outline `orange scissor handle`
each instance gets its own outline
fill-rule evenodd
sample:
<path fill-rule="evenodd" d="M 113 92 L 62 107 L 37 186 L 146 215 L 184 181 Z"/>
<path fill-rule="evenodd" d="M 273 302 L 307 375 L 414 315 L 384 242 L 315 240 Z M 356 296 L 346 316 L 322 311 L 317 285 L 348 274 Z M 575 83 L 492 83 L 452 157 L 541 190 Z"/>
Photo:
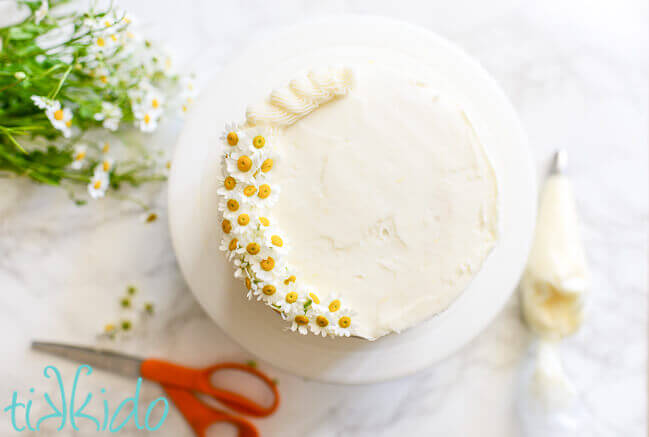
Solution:
<path fill-rule="evenodd" d="M 174 403 L 194 431 L 197 437 L 205 437 L 208 428 L 215 423 L 220 422 L 226 422 L 235 426 L 238 430 L 238 437 L 259 437 L 259 433 L 254 425 L 244 418 L 231 415 L 227 413 L 220 411 L 205 404 L 191 392 L 185 389 L 168 386 L 163 384 L 162 387 Z"/>
<path fill-rule="evenodd" d="M 239 363 L 227 362 L 200 369 L 189 368 L 164 361 L 152 359 L 142 361 L 141 372 L 143 377 L 160 383 L 167 386 L 198 392 L 208 395 L 234 410 L 240 413 L 256 417 L 263 417 L 272 414 L 279 405 L 280 398 L 276 385 L 268 376 L 251 366 Z M 265 407 L 246 397 L 231 391 L 215 387 L 211 381 L 212 374 L 222 370 L 230 370 L 241 371 L 259 379 L 268 387 L 274 397 L 271 406 Z"/>

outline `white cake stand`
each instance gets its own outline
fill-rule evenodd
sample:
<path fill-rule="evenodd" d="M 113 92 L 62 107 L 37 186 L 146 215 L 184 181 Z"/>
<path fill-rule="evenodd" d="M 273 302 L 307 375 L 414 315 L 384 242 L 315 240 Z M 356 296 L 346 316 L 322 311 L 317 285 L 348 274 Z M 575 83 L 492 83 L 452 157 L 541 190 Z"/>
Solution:
<path fill-rule="evenodd" d="M 515 288 L 527 257 L 535 219 L 536 190 L 534 172 L 525 136 L 515 112 L 500 88 L 482 67 L 449 42 L 421 28 L 383 18 L 354 16 L 323 19 L 297 25 L 252 46 L 215 76 L 193 109 L 180 138 L 174 157 L 169 188 L 169 210 L 171 234 L 180 267 L 196 298 L 215 322 L 234 340 L 257 357 L 289 372 L 319 381 L 351 384 L 383 381 L 413 373 L 450 355 L 477 335 L 498 313 Z M 216 188 L 221 149 L 218 138 L 226 121 L 244 120 L 246 104 L 264 99 L 272 88 L 283 84 L 305 67 L 343 64 L 365 57 L 384 55 L 388 50 L 396 58 L 422 66 L 459 100 L 470 116 L 496 167 L 501 195 L 501 236 L 497 245 L 470 286 L 446 312 L 399 335 L 392 334 L 373 342 L 358 339 L 326 338 L 299 335 L 285 330 L 286 323 L 264 305 L 246 300 L 241 282 L 233 278 L 233 269 L 219 250 L 220 230 L 218 224 Z"/>

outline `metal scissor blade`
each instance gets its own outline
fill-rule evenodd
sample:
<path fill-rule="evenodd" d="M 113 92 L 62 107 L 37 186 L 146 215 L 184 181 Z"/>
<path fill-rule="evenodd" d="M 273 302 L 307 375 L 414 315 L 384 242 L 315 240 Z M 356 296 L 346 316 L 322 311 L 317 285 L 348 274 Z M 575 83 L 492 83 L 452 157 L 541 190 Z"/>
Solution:
<path fill-rule="evenodd" d="M 31 345 L 32 349 L 43 352 L 70 360 L 89 365 L 94 369 L 100 369 L 105 370 L 125 376 L 136 378 L 140 376 L 140 371 L 142 359 L 111 351 L 102 349 L 47 342 L 33 341 Z"/>

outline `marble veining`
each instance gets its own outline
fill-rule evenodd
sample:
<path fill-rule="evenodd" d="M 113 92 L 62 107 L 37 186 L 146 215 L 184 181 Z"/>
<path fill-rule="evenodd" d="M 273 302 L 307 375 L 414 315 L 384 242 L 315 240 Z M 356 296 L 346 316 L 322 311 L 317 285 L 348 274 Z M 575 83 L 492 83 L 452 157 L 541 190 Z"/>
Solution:
<path fill-rule="evenodd" d="M 177 56 L 179 70 L 195 70 L 201 83 L 226 63 L 251 39 L 260 38 L 283 25 L 323 14 L 366 13 L 390 16 L 428 27 L 453 41 L 479 60 L 504 88 L 521 116 L 541 175 L 554 148 L 567 148 L 593 278 L 586 321 L 581 331 L 562 346 L 566 369 L 573 378 L 589 417 L 579 435 L 591 437 L 641 437 L 647 433 L 647 188 L 648 4 L 640 0 L 621 2 L 515 2 L 510 0 L 439 2 L 344 0 L 313 2 L 307 0 L 219 2 L 196 0 L 184 2 L 129 0 L 122 3 L 138 16 L 146 34 L 165 43 Z M 70 379 L 75 366 L 28 351 L 29 340 L 36 338 L 91 344 L 104 322 L 119 316 L 118 298 L 128 283 L 137 284 L 143 297 L 155 301 L 158 315 L 137 327 L 133 337 L 111 345 L 124 351 L 175 359 L 194 366 L 226 359 L 246 360 L 252 357 L 232 342 L 204 314 L 184 284 L 173 255 L 166 223 L 166 187 L 154 185 L 136 194 L 149 200 L 160 217 L 155 223 L 143 224 L 138 207 L 109 199 L 78 209 L 62 192 L 23 181 L 0 179 L 0 345 L 6 358 L 0 361 L 0 407 L 9 403 L 11 391 L 48 387 L 42 375 L 44 365 L 55 363 Z M 485 437 L 517 437 L 523 435 L 515 414 L 518 370 L 533 340 L 520 321 L 518 298 L 514 295 L 501 314 L 480 336 L 452 357 L 423 372 L 401 380 L 369 386 L 344 387 L 308 382 L 260 364 L 263 369 L 279 378 L 284 404 L 273 418 L 256 421 L 264 436 L 335 436 L 376 437 L 406 435 Z M 87 389 L 106 387 L 115 403 L 132 393 L 133 382 L 98 372 L 88 379 Z M 189 430 L 178 414 L 172 412 L 159 435 L 189 435 Z M 173 124 L 151 138 L 172 148 L 179 125 Z M 145 383 L 142 398 L 146 403 L 160 395 L 159 387 Z M 0 420 L 0 434 L 8 436 L 10 424 L 4 414 Z M 32 435 L 72 435 L 48 429 Z M 120 435 L 143 435 L 147 433 L 131 429 Z M 97 435 L 84 428 L 74 435 Z M 46 411 L 42 401 L 35 411 Z"/>

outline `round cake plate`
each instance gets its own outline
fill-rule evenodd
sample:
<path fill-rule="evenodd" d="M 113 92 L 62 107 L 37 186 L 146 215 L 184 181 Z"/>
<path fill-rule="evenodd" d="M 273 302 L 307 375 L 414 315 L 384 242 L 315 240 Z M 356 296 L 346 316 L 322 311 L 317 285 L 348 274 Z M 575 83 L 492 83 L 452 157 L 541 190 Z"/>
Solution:
<path fill-rule="evenodd" d="M 296 25 L 250 47 L 218 74 L 203 92 L 189 115 L 175 151 L 169 185 L 169 218 L 173 245 L 182 271 L 196 298 L 210 316 L 231 338 L 258 358 L 289 372 L 311 379 L 327 382 L 350 384 L 378 382 L 411 374 L 447 357 L 475 337 L 499 312 L 515 288 L 527 257 L 535 222 L 537 198 L 533 165 L 523 130 L 512 106 L 497 84 L 481 66 L 452 44 L 427 30 L 385 18 L 349 16 L 321 19 Z M 219 137 L 226 122 L 243 120 L 247 103 L 261 101 L 273 88 L 284 84 L 307 65 L 343 64 L 351 59 L 345 51 L 350 46 L 372 52 L 391 51 L 409 56 L 422 65 L 431 66 L 444 84 L 461 102 L 485 145 L 499 177 L 501 234 L 497 244 L 468 288 L 446 311 L 400 334 L 392 334 L 372 342 L 355 338 L 324 338 L 311 335 L 303 336 L 286 330 L 287 323 L 263 304 L 245 299 L 245 291 L 240 280 L 233 278 L 233 268 L 219 249 L 220 233 L 216 194 L 221 152 Z"/>

